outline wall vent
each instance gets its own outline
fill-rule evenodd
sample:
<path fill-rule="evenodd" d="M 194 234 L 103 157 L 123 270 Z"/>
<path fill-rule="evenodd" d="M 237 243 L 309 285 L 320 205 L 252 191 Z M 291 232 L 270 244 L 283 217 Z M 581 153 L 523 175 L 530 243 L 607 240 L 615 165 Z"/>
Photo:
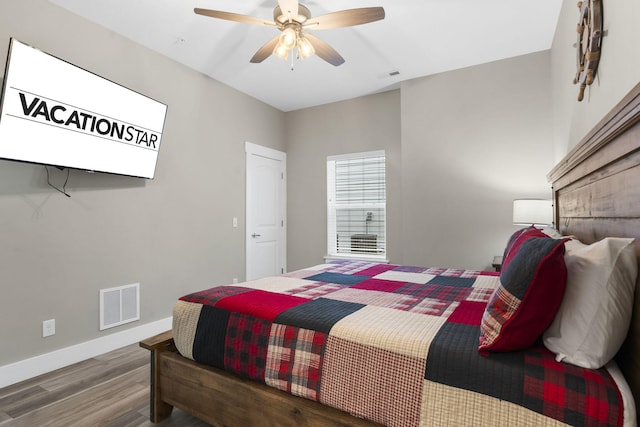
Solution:
<path fill-rule="evenodd" d="M 123 286 L 100 290 L 100 330 L 106 329 L 139 320 L 140 318 L 140 300 L 139 296 L 140 292 L 140 285 L 138 283 Z"/>

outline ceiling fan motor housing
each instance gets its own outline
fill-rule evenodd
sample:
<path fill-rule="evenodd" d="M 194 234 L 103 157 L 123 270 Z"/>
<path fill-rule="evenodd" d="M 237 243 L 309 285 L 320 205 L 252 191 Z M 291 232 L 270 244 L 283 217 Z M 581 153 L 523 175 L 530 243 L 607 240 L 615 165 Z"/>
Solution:
<path fill-rule="evenodd" d="M 283 13 L 280 6 L 276 6 L 273 14 L 274 20 L 279 26 L 283 26 L 291 20 L 300 24 L 302 24 L 308 20 L 311 16 L 310 10 L 305 6 L 299 3 L 298 8 L 298 14 L 295 16 L 289 16 Z"/>

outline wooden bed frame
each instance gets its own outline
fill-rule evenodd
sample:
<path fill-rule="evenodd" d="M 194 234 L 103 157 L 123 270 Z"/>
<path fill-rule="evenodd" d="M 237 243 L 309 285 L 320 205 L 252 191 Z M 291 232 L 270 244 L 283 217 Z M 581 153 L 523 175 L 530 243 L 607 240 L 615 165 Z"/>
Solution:
<path fill-rule="evenodd" d="M 174 406 L 199 418 L 215 426 L 288 426 L 295 427 L 299 426 L 318 427 L 330 426 L 341 427 L 379 426 L 379 424 L 353 417 L 345 412 L 334 409 L 313 401 L 290 395 L 284 392 L 253 381 L 243 379 L 220 370 L 200 364 L 179 355 L 173 343 L 171 330 L 141 342 L 140 346 L 151 351 L 151 383 L 150 420 L 156 424 L 170 415 Z"/>
<path fill-rule="evenodd" d="M 640 83 L 549 173 L 548 178 L 553 184 L 556 223 L 561 233 L 574 235 L 587 244 L 608 236 L 636 238 L 636 253 L 640 256 Z M 140 342 L 141 346 L 151 351 L 151 422 L 158 422 L 169 416 L 174 406 L 186 411 L 207 422 L 219 426 L 242 426 L 259 425 L 288 426 L 373 426 L 378 424 L 356 418 L 346 413 L 303 398 L 296 397 L 258 383 L 242 379 L 219 370 L 199 364 L 177 354 L 170 331 Z M 634 314 L 627 340 L 616 358 L 632 390 L 636 404 L 640 413 L 640 289 L 635 293 Z"/>
<path fill-rule="evenodd" d="M 548 175 L 548 179 L 553 185 L 556 226 L 563 235 L 575 235 L 583 242 L 589 244 L 608 236 L 615 237 L 635 237 L 636 256 L 640 258 L 640 82 L 598 124 Z M 625 344 L 615 358 L 631 388 L 640 420 L 640 289 L 639 280 L 636 285 L 632 323 Z"/>

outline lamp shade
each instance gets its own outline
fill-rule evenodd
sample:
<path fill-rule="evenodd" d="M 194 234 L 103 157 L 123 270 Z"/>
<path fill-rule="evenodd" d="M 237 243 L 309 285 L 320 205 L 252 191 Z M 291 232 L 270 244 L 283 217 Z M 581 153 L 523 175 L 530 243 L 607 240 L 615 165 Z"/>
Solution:
<path fill-rule="evenodd" d="M 513 225 L 532 225 L 545 226 L 553 223 L 553 216 L 552 201 L 543 199 L 517 199 L 513 201 Z"/>

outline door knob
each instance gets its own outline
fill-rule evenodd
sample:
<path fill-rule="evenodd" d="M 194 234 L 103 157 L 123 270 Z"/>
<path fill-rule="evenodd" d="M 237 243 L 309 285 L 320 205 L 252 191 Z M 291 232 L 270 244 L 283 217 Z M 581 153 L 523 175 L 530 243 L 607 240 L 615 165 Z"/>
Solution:
<path fill-rule="evenodd" d="M 253 233 L 252 236 L 253 238 L 260 237 L 262 236 L 259 234 Z"/>

